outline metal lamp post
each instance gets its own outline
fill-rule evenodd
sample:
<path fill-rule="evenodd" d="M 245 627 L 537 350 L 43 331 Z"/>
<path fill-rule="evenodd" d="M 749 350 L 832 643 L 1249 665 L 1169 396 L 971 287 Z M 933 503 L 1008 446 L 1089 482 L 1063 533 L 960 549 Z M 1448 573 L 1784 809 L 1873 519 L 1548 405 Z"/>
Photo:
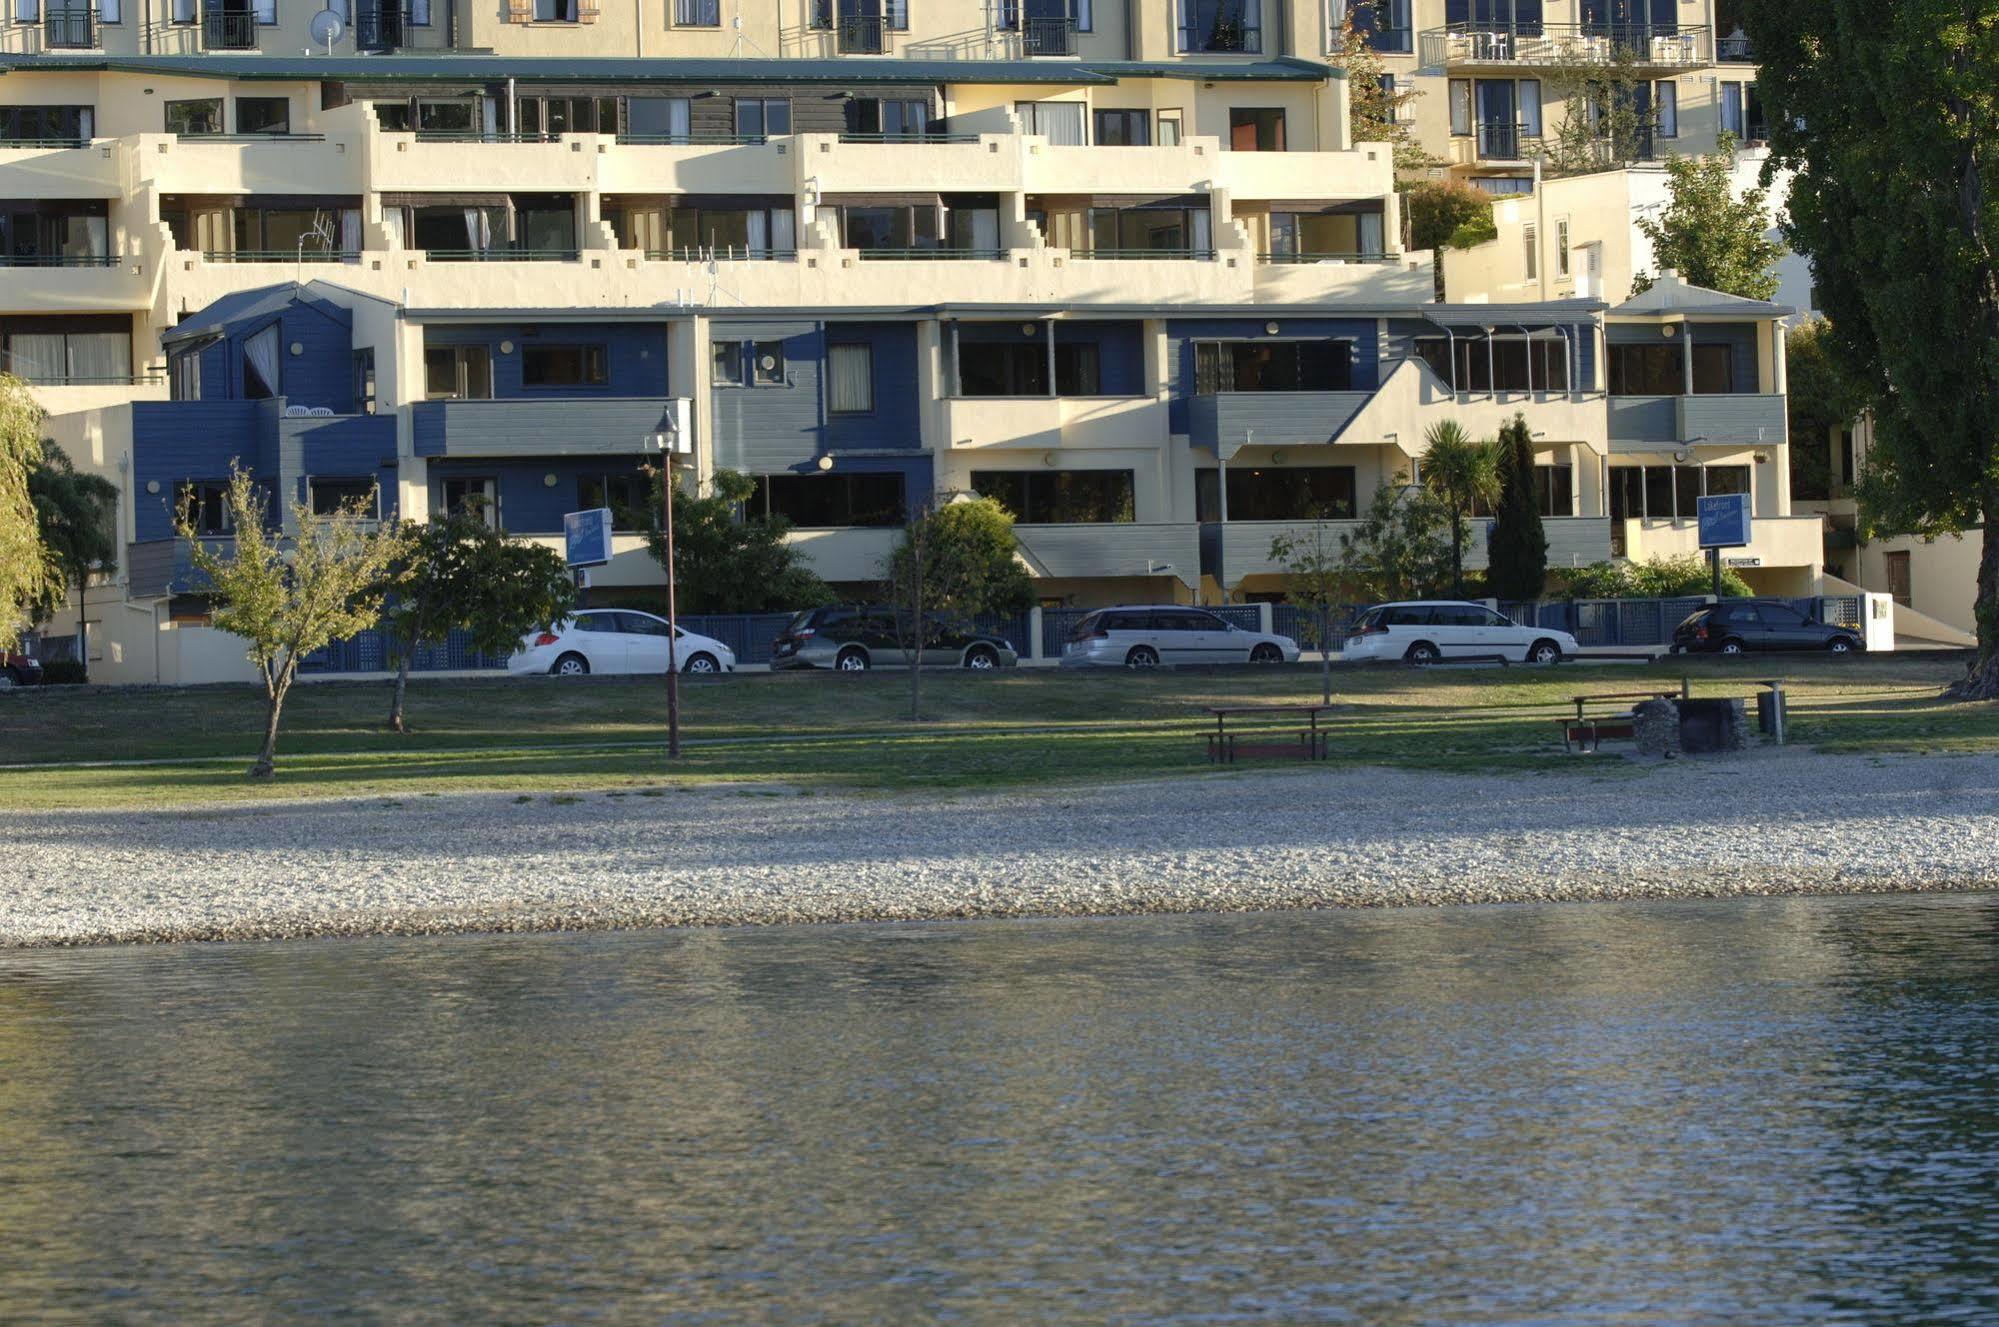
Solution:
<path fill-rule="evenodd" d="M 675 485 L 674 457 L 691 453 L 691 440 L 683 426 L 672 432 L 652 434 L 648 441 L 661 452 L 666 576 L 667 580 L 669 637 L 667 682 L 668 736 L 668 755 L 671 760 L 680 756 L 679 703 L 679 668 L 677 656 L 677 605 L 674 548 L 673 501 Z"/>

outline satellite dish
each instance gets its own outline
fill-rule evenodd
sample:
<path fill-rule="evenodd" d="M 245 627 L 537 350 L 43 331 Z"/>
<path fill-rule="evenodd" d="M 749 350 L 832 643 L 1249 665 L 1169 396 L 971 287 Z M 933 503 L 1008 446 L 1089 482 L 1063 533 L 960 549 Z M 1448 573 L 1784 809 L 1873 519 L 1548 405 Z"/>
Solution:
<path fill-rule="evenodd" d="M 332 52 L 332 46 L 344 32 L 346 24 L 339 13 L 331 9 L 326 9 L 315 14 L 311 20 L 309 29 L 312 40 L 323 45 L 329 57 Z"/>

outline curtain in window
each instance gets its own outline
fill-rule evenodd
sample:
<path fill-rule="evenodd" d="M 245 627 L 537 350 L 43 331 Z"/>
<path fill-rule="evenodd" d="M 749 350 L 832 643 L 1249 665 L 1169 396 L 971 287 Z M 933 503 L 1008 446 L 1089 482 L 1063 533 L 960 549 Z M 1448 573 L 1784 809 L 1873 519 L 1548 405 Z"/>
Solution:
<path fill-rule="evenodd" d="M 261 25 L 271 25 L 277 22 L 277 7 L 276 0 L 253 0 L 253 12 L 257 23 Z"/>
<path fill-rule="evenodd" d="M 1380 257 L 1385 253 L 1383 218 L 1380 213 L 1362 213 L 1358 217 L 1359 251 L 1365 257 Z"/>
<path fill-rule="evenodd" d="M 357 208 L 341 209 L 339 231 L 338 248 L 343 252 L 352 253 L 357 252 L 362 248 L 361 211 Z"/>
<path fill-rule="evenodd" d="M 491 221 L 486 209 L 474 207 L 464 209 L 464 217 L 467 234 L 467 248 L 480 253 L 491 248 Z"/>
<path fill-rule="evenodd" d="M 1207 252 L 1212 249 L 1211 226 L 1211 214 L 1205 207 L 1190 210 L 1189 217 L 1190 221 L 1191 249 L 1198 254 Z"/>
<path fill-rule="evenodd" d="M 205 207 L 190 210 L 196 250 L 206 253 L 232 253 L 235 248 L 235 231 L 231 212 L 228 208 Z"/>
<path fill-rule="evenodd" d="M 987 252 L 996 251 L 999 247 L 998 214 L 996 210 L 980 208 L 959 215 L 969 215 L 971 247 L 976 250 Z"/>
<path fill-rule="evenodd" d="M 787 254 L 796 250 L 795 215 L 792 209 L 773 209 L 770 213 L 770 245 L 776 253 Z"/>
<path fill-rule="evenodd" d="M 124 381 L 131 378 L 130 338 L 128 334 L 111 332 L 97 333 L 72 333 L 68 335 L 69 375 L 73 380 Z"/>
<path fill-rule="evenodd" d="M 1656 84 L 1657 129 L 1660 136 L 1669 138 L 1678 137 L 1677 114 L 1677 85 L 1671 81 L 1662 81 Z"/>
<path fill-rule="evenodd" d="M 1450 132 L 1454 135 L 1463 136 L 1471 134 L 1472 116 L 1472 89 L 1470 80 L 1453 79 L 1448 82 L 1449 114 Z"/>
<path fill-rule="evenodd" d="M 16 0 L 14 8 L 14 14 L 16 21 L 24 23 L 32 23 L 39 20 L 39 0 Z"/>
<path fill-rule="evenodd" d="M 1541 95 L 1542 87 L 1540 80 L 1522 80 L 1517 83 L 1519 114 L 1523 134 L 1527 137 L 1538 138 L 1543 134 L 1542 107 Z"/>
<path fill-rule="evenodd" d="M 1723 130 L 1739 137 L 1743 134 L 1743 108 L 1742 87 L 1740 83 L 1725 82 L 1721 86 L 1721 126 Z"/>
<path fill-rule="evenodd" d="M 866 412 L 872 410 L 872 355 L 870 346 L 858 344 L 837 344 L 829 347 L 829 409 L 833 412 Z"/>
<path fill-rule="evenodd" d="M 411 24 L 417 26 L 429 26 L 431 22 L 431 5 L 430 0 L 410 0 L 409 11 Z"/>
<path fill-rule="evenodd" d="M 176 23 L 190 24 L 196 21 L 196 0 L 172 0 L 171 9 L 172 21 Z"/>
<path fill-rule="evenodd" d="M 769 250 L 769 233 L 768 214 L 760 209 L 753 209 L 746 214 L 746 245 L 752 255 L 761 257 Z"/>
<path fill-rule="evenodd" d="M 108 234 L 106 217 L 67 217 L 62 234 L 61 251 L 65 257 L 105 257 L 108 253 Z"/>
<path fill-rule="evenodd" d="M 109 23 L 117 23 L 122 21 L 121 0 L 98 0 L 98 17 L 100 22 Z"/>
<path fill-rule="evenodd" d="M 1092 0 L 1074 0 L 1073 11 L 1079 31 L 1088 32 L 1093 30 L 1093 15 Z"/>
<path fill-rule="evenodd" d="M 77 136 L 86 141 L 94 139 L 94 107 L 79 107 L 77 113 Z"/>
<path fill-rule="evenodd" d="M 1078 146 L 1085 144 L 1084 119 L 1084 105 L 1079 102 L 1063 103 L 1025 103 L 1024 108 L 1027 112 L 1025 128 L 1027 133 L 1045 137 L 1051 145 Z"/>
<path fill-rule="evenodd" d="M 382 222 L 387 233 L 389 244 L 392 249 L 406 248 L 405 211 L 400 207 L 385 207 L 382 212 Z"/>
<path fill-rule="evenodd" d="M 245 396 L 251 398 L 271 397 L 277 395 L 279 384 L 279 326 L 274 323 L 245 339 L 243 343 L 245 366 Z"/>
<path fill-rule="evenodd" d="M 7 339 L 9 370 L 16 376 L 32 382 L 52 382 L 61 380 L 66 373 L 65 339 L 63 334 L 13 333 Z"/>
<path fill-rule="evenodd" d="M 884 0 L 882 8 L 888 27 L 895 31 L 906 31 L 909 25 L 908 14 L 908 0 Z"/>

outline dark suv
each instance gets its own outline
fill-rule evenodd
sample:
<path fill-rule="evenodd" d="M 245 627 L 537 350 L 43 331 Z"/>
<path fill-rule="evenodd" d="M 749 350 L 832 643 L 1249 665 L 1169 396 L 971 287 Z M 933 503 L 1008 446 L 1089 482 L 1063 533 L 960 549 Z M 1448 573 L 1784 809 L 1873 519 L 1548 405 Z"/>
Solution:
<path fill-rule="evenodd" d="M 906 666 L 909 660 L 904 633 L 897 628 L 907 618 L 892 607 L 845 605 L 801 610 L 774 640 L 770 669 L 820 668 L 854 672 L 881 666 Z M 920 657 L 924 666 L 960 666 L 978 671 L 1014 666 L 1018 660 L 1012 645 L 997 635 L 948 623 L 931 623 Z"/>
<path fill-rule="evenodd" d="M 1858 633 L 1846 627 L 1821 622 L 1776 599 L 1729 599 L 1701 608 L 1682 621 L 1674 631 L 1672 651 L 1703 652 L 1733 656 L 1749 652 L 1800 650 L 1819 650 L 1842 656 L 1863 648 Z"/>

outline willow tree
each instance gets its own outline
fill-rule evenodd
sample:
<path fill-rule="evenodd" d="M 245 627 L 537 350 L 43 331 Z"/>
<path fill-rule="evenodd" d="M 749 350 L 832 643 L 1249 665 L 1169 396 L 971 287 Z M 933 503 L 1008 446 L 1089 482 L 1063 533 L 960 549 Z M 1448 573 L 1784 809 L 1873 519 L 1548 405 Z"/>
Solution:
<path fill-rule="evenodd" d="M 52 589 L 60 583 L 60 575 L 41 539 L 36 509 L 29 492 L 30 475 L 42 461 L 41 429 L 44 415 L 21 379 L 0 373 L 0 650 L 16 646 L 20 629 L 34 606 L 45 602 Z"/>
<path fill-rule="evenodd" d="M 1759 86 L 1771 108 L 1772 157 L 1766 169 L 1794 171 L 1785 232 L 1793 248 L 1809 257 L 1832 348 L 1859 379 L 1875 430 L 1859 485 L 1862 537 L 1904 533 L 1930 538 L 1982 530 L 1975 605 L 1978 646 L 1967 677 L 1951 690 L 1962 699 L 1999 699 L 1999 194 L 1992 182 L 1999 173 L 1999 4 L 1978 0 L 1747 0 L 1746 23 L 1760 60 Z"/>

